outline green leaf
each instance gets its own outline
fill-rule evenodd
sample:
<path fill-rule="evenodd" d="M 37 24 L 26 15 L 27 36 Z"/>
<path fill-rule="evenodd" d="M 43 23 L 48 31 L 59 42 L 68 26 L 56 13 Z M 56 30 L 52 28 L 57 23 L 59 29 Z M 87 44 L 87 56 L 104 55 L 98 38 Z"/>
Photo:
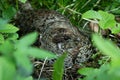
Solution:
<path fill-rule="evenodd" d="M 66 58 L 67 54 L 66 53 L 64 54 L 58 58 L 54 64 L 54 69 L 53 74 L 52 77 L 53 75 L 53 80 L 62 80 L 62 78 L 64 70 L 64 59 Z"/>
<path fill-rule="evenodd" d="M 120 64 L 117 64 L 120 63 L 120 49 L 114 44 L 111 41 L 108 40 L 106 40 L 95 34 L 93 35 L 93 42 L 94 42 L 94 44 L 97 46 L 98 49 L 103 52 L 103 54 L 105 54 L 111 57 L 111 62 L 110 62 L 111 63 L 111 66 L 109 71 L 109 74 L 111 72 L 111 75 L 114 71 L 116 74 L 115 74 L 117 76 L 120 72 L 117 72 L 117 70 L 120 70 Z M 111 80 L 113 80 L 112 78 Z M 116 70 L 116 69 L 118 69 Z M 115 70 L 116 70 L 116 71 Z"/>
<path fill-rule="evenodd" d="M 82 18 L 87 19 L 98 19 L 99 21 L 99 23 L 98 23 L 101 28 L 104 29 L 112 28 L 116 26 L 116 23 L 114 15 L 110 14 L 111 13 L 105 12 L 100 10 L 97 12 L 93 10 L 90 10 L 86 12 L 82 15 Z"/>
<path fill-rule="evenodd" d="M 0 26 L 0 32 L 3 33 L 14 33 L 18 31 L 19 29 L 18 28 L 11 24 L 5 24 L 2 26 Z"/>
<path fill-rule="evenodd" d="M 115 47 L 115 43 L 114 45 L 110 40 L 106 40 L 96 34 L 95 34 L 92 36 L 93 42 L 97 47 L 97 48 L 105 54 L 111 57 L 113 58 L 111 59 L 115 58 L 113 59 L 119 59 L 120 57 L 120 50 L 116 45 Z"/>
<path fill-rule="evenodd" d="M 14 80 L 16 72 L 16 69 L 14 64 L 8 60 L 6 60 L 8 59 L 4 57 L 0 57 L 0 80 Z"/>
<path fill-rule="evenodd" d="M 101 16 L 102 17 L 99 22 L 100 27 L 103 29 L 112 28 L 116 26 L 116 23 L 114 15 L 111 14 L 103 11 L 98 11 L 98 12 Z"/>
<path fill-rule="evenodd" d="M 83 69 L 79 69 L 78 71 L 80 74 L 87 75 L 92 74 L 95 69 L 93 68 L 81 68 Z"/>
<path fill-rule="evenodd" d="M 34 33 L 31 33 L 21 38 L 18 43 L 17 46 L 19 46 L 19 48 L 21 47 L 25 48 L 23 47 L 27 47 L 31 45 L 35 42 L 37 37 L 37 33 L 36 32 L 32 32 Z"/>
<path fill-rule="evenodd" d="M 86 12 L 82 15 L 82 18 L 95 19 L 101 19 L 102 18 L 100 14 L 97 12 L 93 10 L 90 10 Z"/>
<path fill-rule="evenodd" d="M 96 78 L 96 80 L 97 80 L 97 75 L 99 74 L 99 69 L 94 69 L 94 68 L 83 68 L 79 70 L 79 73 L 86 76 L 86 77 L 84 77 L 82 80 L 95 80 L 94 78 Z M 88 70 L 88 71 L 87 71 Z M 87 73 L 88 72 L 88 73 Z"/>
<path fill-rule="evenodd" d="M 108 73 L 110 66 L 109 64 L 105 64 L 103 65 L 99 68 L 83 68 L 78 71 L 80 74 L 86 75 L 86 77 L 82 80 L 108 80 L 109 78 Z M 101 76 L 102 76 L 102 77 L 101 78 Z"/>
<path fill-rule="evenodd" d="M 33 67 L 31 62 L 30 61 L 30 60 L 27 55 L 19 51 L 18 51 L 14 52 L 14 54 L 15 59 L 18 69 L 18 74 L 22 75 L 23 76 L 27 76 L 31 74 L 32 72 Z"/>
<path fill-rule="evenodd" d="M 28 0 L 19 0 L 20 2 L 24 3 Z"/>
<path fill-rule="evenodd" d="M 116 21 L 114 20 L 100 20 L 99 22 L 99 26 L 103 29 L 105 29 L 112 28 L 116 26 Z"/>
<path fill-rule="evenodd" d="M 111 29 L 112 33 L 115 34 L 119 33 L 120 31 L 120 24 L 118 23 L 117 22 L 117 26 Z"/>
<path fill-rule="evenodd" d="M 1 45 L 0 46 L 0 53 L 1 53 L 5 56 L 11 58 L 12 54 L 14 50 L 14 45 L 8 40 L 7 40 Z"/>
<path fill-rule="evenodd" d="M 36 48 L 29 48 L 28 51 L 29 51 L 28 54 L 29 55 L 36 58 L 45 59 L 47 56 L 48 59 L 52 58 L 56 58 L 56 56 L 52 53 L 48 51 L 42 49 Z"/>
<path fill-rule="evenodd" d="M 4 43 L 4 38 L 2 34 L 0 34 L 0 44 L 3 43 Z"/>
<path fill-rule="evenodd" d="M 10 7 L 3 11 L 2 16 L 4 19 L 8 19 L 9 20 L 13 18 L 16 13 L 16 9 L 15 8 L 10 6 Z"/>

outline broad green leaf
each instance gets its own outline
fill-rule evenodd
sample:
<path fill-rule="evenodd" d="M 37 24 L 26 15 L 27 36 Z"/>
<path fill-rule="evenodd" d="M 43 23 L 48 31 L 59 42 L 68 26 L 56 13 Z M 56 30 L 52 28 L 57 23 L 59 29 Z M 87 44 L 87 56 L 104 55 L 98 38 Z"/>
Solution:
<path fill-rule="evenodd" d="M 93 68 L 81 68 L 83 69 L 79 69 L 78 71 L 80 74 L 87 75 L 92 74 L 95 69 Z"/>
<path fill-rule="evenodd" d="M 33 57 L 37 58 L 44 59 L 47 57 L 48 59 L 52 58 L 56 58 L 56 56 L 52 53 L 48 51 L 42 49 L 36 48 L 29 48 L 28 50 L 28 54 Z"/>
<path fill-rule="evenodd" d="M 112 28 L 116 26 L 116 21 L 114 20 L 100 20 L 99 22 L 99 26 L 103 29 L 105 29 Z"/>
<path fill-rule="evenodd" d="M 20 2 L 24 3 L 28 0 L 19 0 Z"/>
<path fill-rule="evenodd" d="M 27 55 L 19 51 L 16 51 L 14 54 L 15 60 L 17 65 L 18 73 L 19 74 L 22 76 L 27 76 L 31 74 L 32 72 L 33 67 L 31 62 L 30 61 L 30 60 Z"/>
<path fill-rule="evenodd" d="M 101 19 L 102 18 L 100 14 L 97 12 L 93 10 L 90 10 L 86 12 L 82 15 L 82 18 L 95 19 Z"/>
<path fill-rule="evenodd" d="M 1 53 L 5 56 L 11 58 L 11 56 L 14 54 L 12 54 L 14 50 L 14 45 L 8 40 L 7 40 L 1 45 L 0 46 L 0 53 Z"/>
<path fill-rule="evenodd" d="M 119 22 L 117 26 L 112 28 L 111 30 L 113 34 L 116 34 L 120 32 L 120 25 Z"/>
<path fill-rule="evenodd" d="M 104 11 L 99 10 L 98 12 L 101 16 L 103 21 L 104 20 L 114 20 L 115 19 L 114 15 Z"/>
<path fill-rule="evenodd" d="M 99 22 L 100 27 L 103 29 L 112 28 L 116 26 L 116 23 L 114 15 L 111 14 L 103 11 L 98 11 L 98 12 L 101 16 L 102 17 Z"/>
<path fill-rule="evenodd" d="M 0 80 L 14 80 L 16 72 L 16 68 L 15 65 L 6 58 L 4 57 L 0 57 Z"/>
<path fill-rule="evenodd" d="M 13 18 L 16 13 L 16 12 L 15 8 L 10 6 L 10 7 L 3 11 L 2 16 L 4 19 L 8 19 L 9 20 Z"/>
<path fill-rule="evenodd" d="M 95 34 L 92 36 L 93 42 L 99 50 L 103 52 L 105 54 L 111 57 L 113 58 L 111 59 L 119 59 L 120 61 L 120 50 L 116 45 L 115 47 L 115 43 L 114 45 L 110 40 L 106 40 Z"/>
<path fill-rule="evenodd" d="M 36 32 L 32 32 L 34 33 L 31 33 L 27 35 L 22 37 L 19 41 L 17 45 L 18 46 L 20 47 L 18 48 L 23 47 L 27 47 L 33 44 L 35 41 L 37 37 L 37 33 Z"/>
<path fill-rule="evenodd" d="M 3 43 L 4 43 L 4 38 L 2 34 L 0 34 L 0 44 Z"/>
<path fill-rule="evenodd" d="M 11 24 L 5 24 L 2 26 L 0 26 L 0 32 L 3 33 L 14 33 L 18 31 L 19 29 L 18 28 Z"/>
<path fill-rule="evenodd" d="M 66 58 L 67 54 L 66 53 L 64 54 L 58 58 L 54 64 L 54 69 L 53 74 L 52 77 L 53 75 L 53 80 L 62 80 L 62 78 L 64 70 L 64 59 Z"/>

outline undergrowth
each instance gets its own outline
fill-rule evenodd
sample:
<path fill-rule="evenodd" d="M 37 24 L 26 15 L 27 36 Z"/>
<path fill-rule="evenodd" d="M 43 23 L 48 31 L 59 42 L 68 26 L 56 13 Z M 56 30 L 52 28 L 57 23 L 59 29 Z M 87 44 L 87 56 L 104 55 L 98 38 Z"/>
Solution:
<path fill-rule="evenodd" d="M 38 58 L 42 59 L 49 58 L 55 58 L 57 57 L 50 52 L 34 47 L 31 45 L 36 41 L 37 35 L 36 31 L 20 38 L 18 33 L 16 32 L 19 30 L 12 22 L 15 15 L 19 9 L 18 5 L 19 1 L 23 3 L 24 3 L 28 0 L 0 0 L 0 80 L 33 80 L 32 76 L 31 75 L 33 71 L 33 65 L 30 60 L 30 57 Z M 46 9 L 55 10 L 68 17 L 72 23 L 72 24 L 81 28 L 84 28 L 81 26 L 85 26 L 83 22 L 83 21 L 88 22 L 92 22 L 97 24 L 101 30 L 108 29 L 112 32 L 110 33 L 116 35 L 120 33 L 120 25 L 118 21 L 117 23 L 115 19 L 120 13 L 120 9 L 119 4 L 120 6 L 120 1 L 118 0 L 68 0 L 29 0 L 33 7 L 33 8 L 38 9 Z M 92 41 L 96 48 L 100 50 L 102 54 L 107 55 L 110 59 L 111 60 L 103 64 L 98 68 L 87 68 L 89 67 L 83 68 L 78 70 L 78 74 L 79 73 L 86 76 L 83 78 L 78 79 L 81 80 L 119 80 L 120 78 L 120 50 L 109 38 L 107 39 L 102 38 L 102 37 L 99 32 L 97 33 L 92 35 Z M 53 80 L 62 80 L 64 61 L 65 56 L 66 58 L 66 54 L 61 55 L 54 64 Z M 60 66 L 57 65 L 62 65 Z"/>

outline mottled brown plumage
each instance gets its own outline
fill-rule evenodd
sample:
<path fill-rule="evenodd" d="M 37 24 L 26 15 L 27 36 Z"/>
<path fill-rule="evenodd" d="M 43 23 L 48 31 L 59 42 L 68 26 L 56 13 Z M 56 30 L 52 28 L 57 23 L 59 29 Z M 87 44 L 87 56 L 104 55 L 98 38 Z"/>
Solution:
<path fill-rule="evenodd" d="M 47 50 L 52 52 L 58 55 L 60 55 L 65 52 L 69 53 L 68 54 L 68 57 L 66 58 L 65 65 L 68 66 L 73 66 L 73 64 L 78 64 L 87 60 L 88 60 L 91 55 L 91 45 L 90 41 L 87 36 L 86 36 L 75 27 L 74 27 L 67 18 L 62 15 L 54 11 L 46 10 L 25 10 L 23 11 L 17 15 L 16 21 L 16 25 L 19 26 L 20 30 L 20 34 L 24 34 L 23 35 L 33 31 L 37 31 L 39 32 L 39 36 L 38 41 L 37 43 L 41 45 L 38 46 L 40 47 Z"/>
<path fill-rule="evenodd" d="M 65 60 L 65 67 L 70 69 L 71 67 L 71 70 L 74 65 L 75 66 L 79 66 L 80 63 L 87 61 L 90 57 L 92 53 L 91 45 L 90 41 L 88 37 L 84 35 L 84 33 L 80 31 L 77 27 L 74 27 L 66 17 L 62 15 L 55 11 L 49 10 L 40 10 L 26 9 L 28 10 L 23 10 L 19 12 L 16 16 L 15 23 L 15 25 L 19 27 L 20 29 L 19 33 L 21 36 L 34 31 L 37 31 L 39 34 L 38 40 L 36 42 L 37 46 L 46 50 L 50 51 L 59 56 L 65 52 L 68 54 Z M 46 66 L 44 69 L 45 72 L 42 73 L 43 77 L 48 76 L 46 77 L 51 77 L 48 75 L 51 75 L 51 72 L 49 72 L 51 69 L 51 65 L 53 64 L 54 60 L 53 58 L 53 60 L 48 60 L 46 65 L 45 63 L 45 67 Z M 34 74 L 38 76 L 38 71 L 36 66 Z M 65 79 L 62 80 L 67 80 L 67 77 L 65 76 L 69 76 L 69 74 L 64 76 Z M 75 68 L 72 69 L 75 69 L 79 67 L 77 67 Z M 48 68 L 49 65 L 49 70 Z M 71 72 L 73 72 L 72 70 Z"/>

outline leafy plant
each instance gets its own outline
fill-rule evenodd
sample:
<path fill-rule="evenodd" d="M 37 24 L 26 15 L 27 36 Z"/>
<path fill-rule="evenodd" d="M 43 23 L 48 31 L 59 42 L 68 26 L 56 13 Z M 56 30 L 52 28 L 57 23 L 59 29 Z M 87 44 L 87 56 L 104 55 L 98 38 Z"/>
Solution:
<path fill-rule="evenodd" d="M 55 58 L 56 56 L 51 53 L 47 51 L 44 51 L 44 50 L 33 47 L 31 47 L 31 46 L 36 39 L 37 37 L 37 33 L 33 32 L 35 33 L 28 34 L 28 35 L 23 37 L 19 40 L 18 40 L 14 43 L 10 40 L 5 40 L 5 42 L 1 45 L 0 46 L 0 52 L 2 56 L 0 56 L 0 78 L 1 78 L 0 80 L 9 80 L 7 79 L 12 80 L 33 80 L 31 76 L 30 76 L 32 72 L 32 68 L 33 68 L 31 61 L 30 63 L 30 58 L 28 57 L 31 57 L 45 59 L 46 57 L 50 59 L 51 58 Z M 32 40 L 31 38 L 32 36 Z"/>
<path fill-rule="evenodd" d="M 112 33 L 114 33 L 115 34 L 120 32 L 120 23 L 117 23 L 115 20 L 115 16 L 114 15 L 107 12 L 106 12 L 99 10 L 98 12 L 93 10 L 90 10 L 86 12 L 82 15 L 82 18 L 86 20 L 93 19 L 92 22 L 97 23 L 98 23 L 99 26 L 103 29 L 111 29 Z"/>
<path fill-rule="evenodd" d="M 30 61 L 30 57 L 33 57 L 43 59 L 47 57 L 48 58 L 55 58 L 56 56 L 49 52 L 31 46 L 36 39 L 37 33 L 32 33 L 25 36 L 18 40 L 19 36 L 16 32 L 19 30 L 19 29 L 9 22 L 13 21 L 12 20 L 18 9 L 18 1 L 24 3 L 28 0 L 14 0 L 14 3 L 10 0 L 0 0 L 0 80 L 33 80 L 32 76 L 31 78 L 31 72 L 32 74 L 33 67 Z M 109 29 L 113 32 L 112 33 L 116 34 L 120 32 L 120 23 L 115 22 L 115 17 L 114 15 L 109 13 L 109 12 L 113 13 L 118 14 L 120 13 L 119 0 L 105 0 L 107 1 L 101 0 L 53 0 L 29 0 L 33 7 L 37 9 L 41 9 L 45 8 L 46 9 L 55 10 L 68 17 L 75 26 L 84 26 L 79 22 L 82 22 L 81 17 L 86 20 L 95 22 L 99 25 L 101 29 Z M 120 51 L 119 48 L 114 45 L 111 41 L 105 40 L 100 37 L 96 35 L 93 36 L 93 41 L 96 46 L 105 54 L 111 57 L 111 62 L 103 65 L 99 68 L 86 68 L 79 70 L 79 74 L 80 73 L 87 76 L 82 80 L 119 80 L 120 66 L 120 62 L 119 55 Z M 66 54 L 64 54 L 55 62 L 54 66 L 53 79 L 56 80 L 61 80 L 62 78 L 64 65 L 63 64 Z M 99 10 L 100 11 L 95 11 L 95 10 Z"/>
<path fill-rule="evenodd" d="M 8 38 L 13 40 L 14 38 L 14 40 L 18 38 L 18 34 L 16 32 L 20 29 L 18 28 L 12 24 L 10 23 L 12 18 L 13 18 L 16 13 L 16 9 L 10 4 L 9 5 L 9 1 L 5 0 L 2 1 L 2 0 L 0 2 L 0 44 L 4 43 L 4 41 L 8 39 Z"/>
<path fill-rule="evenodd" d="M 107 55 L 111 57 L 111 59 L 110 63 L 107 63 L 103 65 L 99 68 L 84 68 L 79 70 L 78 72 L 81 74 L 85 75 L 87 76 L 83 79 L 79 79 L 82 80 L 119 80 L 120 78 L 120 74 L 119 76 L 120 70 L 120 63 L 119 65 L 120 61 L 120 49 L 114 44 L 110 41 L 108 40 L 106 40 L 95 34 L 93 36 L 93 42 L 97 47 L 99 50 L 103 52 L 103 54 Z"/>
<path fill-rule="evenodd" d="M 9 39 L 8 38 L 10 39 L 10 36 L 12 40 L 13 36 L 16 40 L 18 38 L 18 34 L 16 33 L 19 29 L 13 25 L 8 23 L 7 20 L 5 20 L 1 18 L 0 19 L 0 43 L 4 43 L 5 39 Z"/>

